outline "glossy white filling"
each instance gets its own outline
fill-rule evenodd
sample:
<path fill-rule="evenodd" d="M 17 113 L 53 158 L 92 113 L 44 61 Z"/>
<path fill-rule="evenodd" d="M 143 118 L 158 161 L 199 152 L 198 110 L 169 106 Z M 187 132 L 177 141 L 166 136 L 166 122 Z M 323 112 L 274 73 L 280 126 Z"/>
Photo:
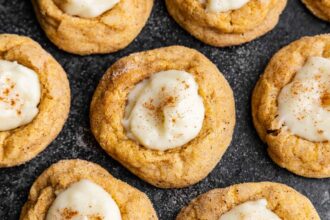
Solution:
<path fill-rule="evenodd" d="M 278 98 L 278 117 L 280 122 L 295 135 L 314 142 L 330 141 L 330 59 L 319 57 L 310 57 L 304 66 L 296 74 L 292 81 L 282 89 Z"/>
<path fill-rule="evenodd" d="M 199 0 L 200 3 L 206 5 L 206 9 L 208 12 L 217 13 L 229 12 L 230 11 L 237 10 L 243 7 L 252 0 Z M 268 4 L 270 0 L 259 0 L 260 3 L 264 4 Z"/>
<path fill-rule="evenodd" d="M 97 17 L 101 15 L 105 12 L 113 8 L 120 0 L 55 0 L 55 3 L 66 13 L 73 16 L 78 16 L 84 18 L 93 18 Z"/>
<path fill-rule="evenodd" d="M 0 131 L 5 131 L 9 130 L 14 129 L 27 124 L 31 122 L 39 112 L 38 107 L 40 100 L 41 94 L 40 83 L 37 74 L 32 70 L 15 62 L 0 60 Z"/>
<path fill-rule="evenodd" d="M 239 9 L 241 8 L 249 2 L 251 0 L 199 0 L 201 4 L 206 4 L 206 10 L 210 12 L 218 13 L 222 12 L 226 12 Z"/>
<path fill-rule="evenodd" d="M 153 74 L 150 78 L 143 81 L 136 85 L 129 94 L 123 123 L 127 136 L 148 148 L 158 150 L 165 150 L 181 146 L 187 143 L 196 137 L 202 128 L 205 112 L 202 98 L 198 95 L 198 86 L 193 76 L 187 72 L 175 70 L 170 70 Z"/>
<path fill-rule="evenodd" d="M 59 193 L 49 209 L 47 215 L 46 220 L 60 220 L 64 219 L 77 220 L 88 220 L 92 218 L 94 219 L 111 220 L 121 220 L 121 216 L 120 211 L 118 206 L 109 193 L 100 186 L 89 180 L 84 179 L 69 186 L 64 192 Z"/>
<path fill-rule="evenodd" d="M 267 208 L 267 200 L 265 199 L 261 199 L 259 200 L 246 202 L 235 207 L 228 212 L 222 215 L 219 219 L 220 220 L 281 220 L 276 214 Z"/>

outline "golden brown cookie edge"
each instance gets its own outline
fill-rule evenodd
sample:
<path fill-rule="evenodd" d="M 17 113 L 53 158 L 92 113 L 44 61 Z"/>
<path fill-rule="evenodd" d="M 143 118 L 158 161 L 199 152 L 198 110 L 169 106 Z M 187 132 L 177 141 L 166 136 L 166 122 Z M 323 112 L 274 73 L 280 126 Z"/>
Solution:
<path fill-rule="evenodd" d="M 235 122 L 235 108 L 232 90 L 231 89 L 228 83 L 214 64 L 209 61 L 206 57 L 197 51 L 192 49 L 180 46 L 172 46 L 144 52 L 136 53 L 121 59 L 114 64 L 105 74 L 94 94 L 91 106 L 90 119 L 93 133 L 100 144 L 111 156 L 136 175 L 147 182 L 158 187 L 165 188 L 180 188 L 192 185 L 206 177 L 219 161 L 229 145 L 233 133 L 233 129 Z M 163 52 L 168 55 L 172 53 L 182 53 L 182 51 L 191 53 L 188 56 L 193 58 L 194 56 L 206 63 L 211 71 L 215 82 L 221 82 L 222 86 L 221 91 L 225 91 L 221 96 L 221 101 L 217 100 L 217 107 L 220 102 L 226 107 L 221 106 L 221 108 L 226 108 L 225 113 L 221 112 L 227 116 L 226 119 L 221 118 L 218 120 L 228 120 L 228 125 L 223 125 L 222 126 L 226 135 L 222 136 L 222 139 L 218 137 L 211 137 L 221 142 L 221 145 L 216 144 L 220 147 L 212 147 L 216 143 L 206 145 L 217 153 L 209 155 L 214 155 L 207 159 L 207 164 L 203 164 L 206 162 L 191 162 L 194 172 L 187 172 L 188 177 L 184 178 L 177 178 L 173 175 L 167 179 L 165 177 L 161 178 L 155 178 L 151 172 L 159 173 L 161 171 L 152 171 L 161 165 L 156 164 L 151 166 L 149 172 L 147 168 L 145 172 L 141 172 L 138 167 L 143 165 L 138 165 L 134 161 L 135 167 L 131 166 L 132 161 L 128 162 L 129 160 L 126 156 L 120 155 L 119 150 L 113 149 L 107 145 L 106 141 L 102 141 L 99 137 L 103 135 L 99 123 L 103 120 L 101 115 L 103 114 L 98 106 L 104 104 L 104 100 L 100 99 L 104 94 L 104 89 L 113 84 L 112 77 L 114 70 L 116 78 L 122 76 L 116 72 L 123 74 L 122 70 L 126 70 L 126 63 L 134 66 L 134 60 L 138 60 L 143 59 L 139 56 L 145 56 L 154 55 L 157 59 L 161 57 Z M 168 151 L 158 157 L 156 151 L 149 150 L 142 147 L 136 147 L 140 150 L 135 151 L 134 155 L 138 154 L 142 157 L 146 155 L 152 156 L 154 160 L 159 160 L 168 157 L 173 156 L 173 159 L 178 157 L 181 158 L 180 154 L 175 153 L 181 150 L 176 149 Z M 217 129 L 217 131 L 210 135 L 215 136 L 219 133 L 221 129 Z M 127 78 L 123 78 L 122 83 L 127 83 Z M 201 146 L 195 151 L 201 153 Z M 188 147 L 182 147 L 186 152 Z M 189 164 L 189 160 L 183 163 L 185 164 Z M 119 111 L 118 109 L 110 111 Z M 179 60 L 180 56 L 176 55 Z M 194 151 L 190 154 L 194 155 Z M 169 172 L 162 171 L 164 172 L 168 174 Z M 213 86 L 218 87 L 218 85 L 214 85 Z M 227 129 L 223 127 L 228 126 Z M 210 141 L 208 138 L 206 142 Z M 224 141 L 223 137 L 226 137 Z"/>
<path fill-rule="evenodd" d="M 9 157 L 0 161 L 0 167 L 10 167 L 17 166 L 29 161 L 34 158 L 48 146 L 58 135 L 62 129 L 69 115 L 70 103 L 70 88 L 66 73 L 57 61 L 35 41 L 28 37 L 12 34 L 0 34 L 0 40 L 8 42 L 13 41 L 18 41 L 20 43 L 11 45 L 8 51 L 2 51 L 5 49 L 0 49 L 2 56 L 6 56 L 8 60 L 18 61 L 14 59 L 17 55 L 24 63 L 20 63 L 35 70 L 38 74 L 42 89 L 41 101 L 39 105 L 39 109 L 40 111 L 34 120 L 28 124 L 12 130 L 3 132 L 0 132 L 3 136 L 0 138 L 3 149 L 1 150 L 2 157 Z M 24 151 L 20 151 L 19 155 L 10 156 L 16 148 L 23 148 Z M 41 110 L 51 108 L 52 106 L 56 109 L 55 113 L 46 112 L 45 113 Z M 49 126 L 44 122 L 48 120 L 49 115 L 54 115 L 49 119 L 52 119 L 53 124 Z M 30 56 L 34 57 L 38 57 L 38 59 L 30 60 Z M 38 133 L 38 135 L 31 135 L 30 132 Z M 45 124 L 49 128 L 43 129 Z M 28 53 L 23 51 L 28 49 Z M 45 71 L 46 73 L 40 72 L 41 71 Z M 43 109 L 40 109 L 41 104 Z"/>
<path fill-rule="evenodd" d="M 306 197 L 287 185 L 273 182 L 252 182 L 250 183 L 245 183 L 233 185 L 225 188 L 220 188 L 211 190 L 201 195 L 194 199 L 185 207 L 180 211 L 176 219 L 177 220 L 218 220 L 221 215 L 229 211 L 236 206 L 245 202 L 259 199 L 267 197 L 268 204 L 268 208 L 270 208 L 283 219 L 288 220 L 303 220 L 307 219 L 314 220 L 321 220 L 311 201 Z M 286 215 L 292 215 L 288 217 L 282 215 Z"/>
<path fill-rule="evenodd" d="M 49 204 L 48 204 L 40 210 L 40 203 L 52 203 L 56 197 L 54 194 L 50 200 L 45 199 L 38 202 L 39 197 L 50 189 L 63 190 L 73 183 L 82 179 L 89 179 L 101 185 L 115 199 L 120 209 L 123 220 L 147 219 L 154 220 L 158 220 L 157 215 L 150 200 L 147 195 L 134 187 L 112 176 L 109 172 L 99 165 L 88 161 L 77 159 L 73 159 L 69 160 L 62 160 L 52 165 L 43 172 L 35 181 L 31 187 L 28 199 L 21 210 L 20 220 L 37 219 L 34 217 L 46 216 Z M 113 191 L 119 190 L 119 192 L 114 195 L 109 190 L 109 189 Z M 34 213 L 34 208 L 37 211 L 42 211 L 42 213 Z M 59 176 L 64 175 L 62 180 Z M 116 189 L 111 189 L 112 186 Z"/>
<path fill-rule="evenodd" d="M 213 31 L 213 30 L 208 31 L 208 29 L 204 27 L 200 27 L 195 25 L 190 25 L 188 20 L 187 22 L 182 15 L 176 15 L 174 10 L 172 8 L 176 7 L 174 0 L 166 0 L 166 4 L 168 11 L 171 16 L 179 25 L 193 36 L 199 40 L 209 45 L 217 47 L 225 47 L 239 45 L 252 41 L 266 34 L 270 31 L 278 24 L 279 18 L 287 3 L 287 0 L 279 0 L 279 3 L 272 9 L 268 15 L 266 20 L 260 25 L 252 30 L 247 32 L 243 34 L 225 34 Z"/>

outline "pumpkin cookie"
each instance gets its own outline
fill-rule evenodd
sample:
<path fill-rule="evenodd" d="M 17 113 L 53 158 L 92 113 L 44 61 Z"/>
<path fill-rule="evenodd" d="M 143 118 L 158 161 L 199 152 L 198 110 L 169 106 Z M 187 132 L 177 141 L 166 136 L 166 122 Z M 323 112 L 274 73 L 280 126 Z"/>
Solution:
<path fill-rule="evenodd" d="M 310 201 L 304 196 L 290 187 L 282 184 L 269 182 L 262 182 L 258 183 L 247 183 L 235 185 L 225 188 L 212 190 L 194 199 L 188 206 L 181 210 L 176 220 L 217 220 L 240 219 L 256 219 L 279 220 L 321 220 L 317 212 Z M 245 218 L 241 218 L 243 214 Z"/>
<path fill-rule="evenodd" d="M 150 201 L 146 195 L 135 188 L 113 177 L 104 169 L 98 165 L 87 161 L 79 160 L 63 160 L 53 165 L 41 174 L 32 186 L 30 192 L 29 197 L 22 210 L 20 220 L 44 219 L 48 220 L 55 219 L 68 219 L 79 218 L 83 219 L 87 218 L 92 219 L 131 220 L 143 219 L 148 220 L 156 220 L 158 219 L 154 209 Z"/>
<path fill-rule="evenodd" d="M 83 0 L 32 0 L 37 17 L 42 27 L 51 41 L 61 49 L 71 53 L 82 55 L 106 53 L 114 52 L 124 48 L 133 41 L 143 28 L 151 12 L 153 4 L 153 0 L 101 0 L 97 1 Z"/>
<path fill-rule="evenodd" d="M 286 4 L 287 0 L 220 0 L 166 0 L 168 11 L 178 24 L 188 31 L 192 35 L 205 43 L 213 46 L 222 47 L 242 44 L 253 40 L 263 35 L 273 29 L 278 22 L 280 15 Z"/>
<path fill-rule="evenodd" d="M 92 101 L 90 114 L 92 131 L 100 144 L 108 153 L 135 174 L 146 181 L 156 186 L 164 188 L 183 187 L 191 185 L 206 177 L 217 164 L 231 142 L 235 120 L 235 110 L 233 94 L 230 86 L 214 64 L 203 55 L 195 50 L 179 46 L 174 46 L 133 54 L 119 60 L 107 71 L 96 90 Z"/>
<path fill-rule="evenodd" d="M 330 21 L 330 0 L 302 0 L 303 2 L 310 11 L 317 17 L 326 21 Z"/>
<path fill-rule="evenodd" d="M 301 176 L 319 178 L 330 177 L 330 97 L 330 89 L 329 85 L 330 75 L 330 35 L 321 35 L 313 37 L 306 37 L 299 40 L 282 49 L 273 57 L 260 80 L 255 87 L 252 99 L 252 113 L 255 126 L 261 139 L 268 144 L 268 151 L 271 158 L 279 165 Z"/>
<path fill-rule="evenodd" d="M 30 160 L 47 147 L 55 138 L 61 130 L 68 116 L 70 104 L 70 89 L 66 74 L 62 68 L 53 57 L 41 48 L 39 44 L 29 38 L 16 35 L 2 34 L 0 37 L 0 167 L 8 167 L 18 165 Z"/>

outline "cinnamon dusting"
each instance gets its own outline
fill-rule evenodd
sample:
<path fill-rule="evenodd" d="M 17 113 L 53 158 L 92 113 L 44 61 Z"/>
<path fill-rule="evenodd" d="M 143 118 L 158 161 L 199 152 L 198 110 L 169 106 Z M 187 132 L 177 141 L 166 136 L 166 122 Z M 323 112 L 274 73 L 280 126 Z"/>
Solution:
<path fill-rule="evenodd" d="M 73 218 L 79 214 L 80 213 L 74 210 L 72 210 L 68 208 L 64 208 L 61 213 L 61 215 L 62 219 L 67 220 L 69 220 Z"/>
<path fill-rule="evenodd" d="M 153 99 L 148 100 L 150 101 L 144 103 L 143 106 L 150 111 L 150 112 L 155 118 L 155 120 L 162 122 L 164 121 L 164 114 L 163 112 L 165 107 L 174 107 L 176 104 L 178 97 L 174 96 L 168 95 L 164 92 L 166 88 L 162 87 L 160 97 L 163 97 L 160 102 L 156 104 Z"/>
<path fill-rule="evenodd" d="M 78 216 L 79 214 L 79 212 L 78 211 L 67 208 L 64 208 L 60 213 L 60 214 L 62 218 L 62 220 L 70 220 Z M 95 214 L 87 216 L 89 220 L 102 220 L 105 218 L 98 214 Z"/>
<path fill-rule="evenodd" d="M 15 93 L 15 91 L 16 83 L 11 80 L 8 78 L 5 79 L 6 85 L 5 83 L 6 87 L 3 88 L 1 92 L 0 90 L 0 102 L 1 102 L 5 103 L 13 108 L 16 108 L 16 111 L 17 115 L 21 115 L 21 108 L 22 106 L 18 104 L 21 102 L 19 93 Z"/>
<path fill-rule="evenodd" d="M 326 92 L 321 96 L 321 103 L 323 107 L 330 107 L 330 93 Z"/>

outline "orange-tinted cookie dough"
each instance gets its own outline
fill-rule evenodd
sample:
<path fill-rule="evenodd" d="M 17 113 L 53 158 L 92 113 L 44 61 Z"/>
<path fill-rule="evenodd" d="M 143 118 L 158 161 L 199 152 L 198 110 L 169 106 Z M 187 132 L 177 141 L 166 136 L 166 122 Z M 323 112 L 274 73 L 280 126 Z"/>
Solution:
<path fill-rule="evenodd" d="M 0 132 L 0 167 L 9 167 L 22 164 L 33 158 L 48 146 L 60 132 L 68 116 L 70 105 L 70 92 L 69 83 L 65 72 L 58 62 L 37 43 L 29 38 L 16 35 L 2 34 L 0 37 L 0 60 L 14 61 L 22 65 L 31 69 L 37 73 L 40 82 L 41 90 L 41 97 L 39 105 L 39 112 L 32 122 L 12 130 Z"/>
<path fill-rule="evenodd" d="M 195 50 L 180 46 L 172 46 L 133 54 L 118 61 L 107 70 L 95 92 L 91 105 L 90 115 L 91 129 L 97 140 L 105 151 L 136 175 L 153 185 L 164 188 L 175 188 L 189 186 L 205 178 L 212 170 L 221 158 L 231 141 L 235 122 L 235 109 L 233 93 L 227 81 L 214 64 L 203 55 Z M 205 109 L 205 118 L 199 135 L 183 146 L 166 151 L 152 150 L 147 148 L 128 138 L 122 123 L 129 93 L 135 85 L 155 73 L 167 70 L 181 70 L 192 74 L 199 87 L 199 94 L 202 98 Z"/>
<path fill-rule="evenodd" d="M 111 9 L 100 15 L 94 18 L 84 18 L 67 14 L 58 7 L 53 0 L 32 0 L 37 17 L 42 27 L 50 40 L 61 49 L 71 53 L 82 55 L 109 53 L 117 51 L 124 48 L 133 41 L 143 28 L 151 12 L 153 4 L 153 0 L 122 0 Z"/>

